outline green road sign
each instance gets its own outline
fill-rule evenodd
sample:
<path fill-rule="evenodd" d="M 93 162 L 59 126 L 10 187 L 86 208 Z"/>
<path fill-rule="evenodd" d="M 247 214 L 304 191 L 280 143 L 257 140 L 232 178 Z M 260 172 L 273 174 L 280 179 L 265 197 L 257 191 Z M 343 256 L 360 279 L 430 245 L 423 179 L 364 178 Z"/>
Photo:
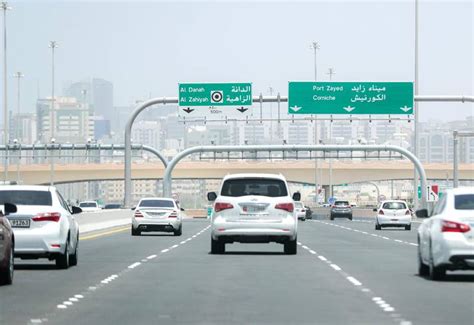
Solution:
<path fill-rule="evenodd" d="M 179 106 L 183 106 L 187 107 L 198 106 L 248 106 L 252 106 L 252 90 L 251 83 L 179 83 Z"/>
<path fill-rule="evenodd" d="M 289 114 L 396 114 L 413 114 L 413 82 L 289 82 L 289 87 L 288 110 Z"/>

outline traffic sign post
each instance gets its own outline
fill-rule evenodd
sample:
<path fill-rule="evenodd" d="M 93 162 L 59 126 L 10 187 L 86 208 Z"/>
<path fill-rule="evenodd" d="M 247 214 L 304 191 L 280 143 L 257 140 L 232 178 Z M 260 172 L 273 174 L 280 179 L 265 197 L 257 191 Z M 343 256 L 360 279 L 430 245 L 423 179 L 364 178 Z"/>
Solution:
<path fill-rule="evenodd" d="M 400 114 L 413 114 L 413 105 L 414 99 L 412 82 L 289 82 L 288 105 L 288 113 L 291 114 L 359 114 L 385 114 L 389 115 Z"/>
<path fill-rule="evenodd" d="M 207 116 L 212 115 L 247 115 L 253 101 L 252 94 L 252 87 L 251 83 L 179 83 L 179 97 L 180 115 L 188 116 L 193 115 Z"/>

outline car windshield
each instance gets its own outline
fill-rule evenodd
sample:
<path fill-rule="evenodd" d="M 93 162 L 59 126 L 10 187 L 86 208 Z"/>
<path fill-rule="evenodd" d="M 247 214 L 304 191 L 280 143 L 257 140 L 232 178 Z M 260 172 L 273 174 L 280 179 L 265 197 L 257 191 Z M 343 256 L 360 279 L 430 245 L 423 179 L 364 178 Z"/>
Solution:
<path fill-rule="evenodd" d="M 458 210 L 474 210 L 474 194 L 462 194 L 460 195 L 456 195 L 455 198 L 455 209 Z"/>
<path fill-rule="evenodd" d="M 18 205 L 39 206 L 52 206 L 52 197 L 50 191 L 43 191 L 21 190 L 5 190 L 0 192 L 0 204 L 9 203 Z"/>
<path fill-rule="evenodd" d="M 93 202 L 84 202 L 80 203 L 79 207 L 83 208 L 96 207 L 97 207 L 97 203 Z"/>
<path fill-rule="evenodd" d="M 139 203 L 139 207 L 143 208 L 144 207 L 166 208 L 173 208 L 175 207 L 174 202 L 170 200 L 151 199 L 149 200 L 143 200 Z"/>
<path fill-rule="evenodd" d="M 237 197 L 249 195 L 255 195 L 273 197 L 280 197 L 287 196 L 288 194 L 285 182 L 282 180 L 276 179 L 254 178 L 245 178 L 243 179 L 229 179 L 225 181 L 222 187 L 221 194 L 223 196 Z"/>
<path fill-rule="evenodd" d="M 336 201 L 334 205 L 337 206 L 349 206 L 349 202 L 347 201 Z"/>
<path fill-rule="evenodd" d="M 406 209 L 406 204 L 402 202 L 386 202 L 385 204 L 384 202 L 382 209 L 394 210 L 401 209 Z"/>

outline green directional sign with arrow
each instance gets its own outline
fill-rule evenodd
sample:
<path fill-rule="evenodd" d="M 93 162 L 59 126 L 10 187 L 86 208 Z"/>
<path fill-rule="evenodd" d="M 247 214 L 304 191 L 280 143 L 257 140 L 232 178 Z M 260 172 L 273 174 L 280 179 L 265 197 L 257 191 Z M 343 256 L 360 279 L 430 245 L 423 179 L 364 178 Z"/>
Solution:
<path fill-rule="evenodd" d="M 413 82 L 289 82 L 288 109 L 288 114 L 385 114 L 389 115 L 400 114 L 413 114 Z"/>

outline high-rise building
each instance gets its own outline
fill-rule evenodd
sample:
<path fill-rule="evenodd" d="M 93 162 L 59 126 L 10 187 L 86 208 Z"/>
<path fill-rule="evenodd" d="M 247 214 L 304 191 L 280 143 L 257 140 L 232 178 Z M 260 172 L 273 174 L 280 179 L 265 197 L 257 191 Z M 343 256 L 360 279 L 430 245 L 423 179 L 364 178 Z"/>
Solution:
<path fill-rule="evenodd" d="M 53 114 L 51 114 L 52 103 L 51 99 L 38 99 L 37 104 L 37 124 L 38 140 L 43 143 L 49 143 L 54 136 L 57 143 L 84 143 L 89 139 L 94 137 L 94 125 L 90 115 L 90 110 L 88 104 L 78 102 L 76 98 L 66 97 L 56 97 L 54 104 Z M 54 132 L 50 129 L 53 123 Z M 52 116 L 53 121 L 50 120 Z"/>
<path fill-rule="evenodd" d="M 160 122 L 156 121 L 137 121 L 132 129 L 132 133 L 131 138 L 132 136 L 133 143 L 138 144 L 150 146 L 158 150 L 163 147 L 164 140 L 162 135 Z"/>

